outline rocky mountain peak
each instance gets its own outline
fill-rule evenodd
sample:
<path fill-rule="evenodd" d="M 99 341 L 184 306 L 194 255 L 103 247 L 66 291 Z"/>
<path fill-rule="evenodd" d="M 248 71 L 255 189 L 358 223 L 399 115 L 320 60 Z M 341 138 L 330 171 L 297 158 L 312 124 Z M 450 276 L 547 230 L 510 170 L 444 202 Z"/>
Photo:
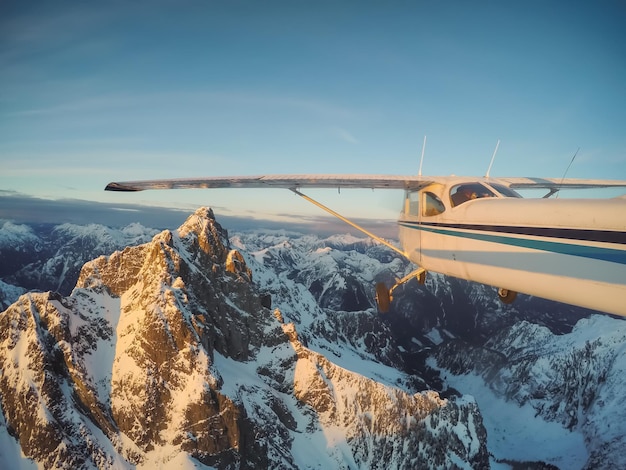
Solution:
<path fill-rule="evenodd" d="M 242 411 L 228 398 L 219 393 L 220 377 L 209 372 L 215 350 L 227 357 L 248 359 L 261 342 L 264 321 L 250 318 L 265 313 L 246 273 L 245 262 L 228 250 L 226 232 L 215 222 L 212 211 L 206 209 L 195 212 L 178 230 L 160 232 L 148 243 L 100 257 L 84 265 L 73 293 L 67 299 L 54 293 L 24 295 L 1 316 L 4 371 L 0 385 L 7 424 L 20 441 L 25 454 L 47 466 L 70 458 L 67 454 L 84 455 L 86 450 L 64 445 L 65 441 L 82 441 L 94 423 L 108 437 L 107 446 L 90 449 L 90 462 L 78 460 L 74 463 L 101 466 L 99 455 L 115 450 L 122 458 L 141 462 L 141 455 L 163 445 L 175 445 L 181 449 L 214 455 L 239 447 L 246 427 L 241 425 Z M 213 426 L 190 433 L 184 429 L 211 418 L 219 417 Z M 238 262 L 236 267 L 226 270 L 225 263 L 229 255 Z M 71 402 L 79 404 L 78 414 L 72 418 Z M 205 433 L 221 437 L 198 439 Z M 130 439 L 131 446 L 123 445 L 126 438 Z"/>
<path fill-rule="evenodd" d="M 205 207 L 201 207 L 184 222 L 177 231 L 181 240 L 185 240 L 186 244 L 192 244 L 187 248 L 191 251 L 199 251 L 210 257 L 212 263 L 224 263 L 229 248 L 228 233 L 216 221 L 212 209 Z"/>
<path fill-rule="evenodd" d="M 434 392 L 416 394 L 394 388 L 338 366 L 318 352 L 309 349 L 299 340 L 294 323 L 282 324 L 282 314 L 265 307 L 243 256 L 230 248 L 226 234 L 206 207 L 190 216 L 178 230 L 158 233 L 151 241 L 96 258 L 83 266 L 76 286 L 69 297 L 53 293 L 26 294 L 0 315 L 0 399 L 7 430 L 19 443 L 22 453 L 44 467 L 123 468 L 163 466 L 172 461 L 223 468 L 306 468 L 312 445 L 320 461 L 337 468 L 387 465 L 390 458 L 403 468 L 437 455 L 438 467 L 449 468 L 462 461 L 487 464 L 484 429 L 474 403 L 443 400 Z M 407 453 L 407 439 L 422 451 Z"/>

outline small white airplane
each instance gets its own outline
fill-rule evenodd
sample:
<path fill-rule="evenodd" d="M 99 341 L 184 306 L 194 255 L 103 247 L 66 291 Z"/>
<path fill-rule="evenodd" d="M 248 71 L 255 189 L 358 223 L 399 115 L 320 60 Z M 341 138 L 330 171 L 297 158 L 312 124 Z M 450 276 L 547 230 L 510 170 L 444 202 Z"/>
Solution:
<path fill-rule="evenodd" d="M 393 176 L 387 175 L 275 175 L 111 182 L 105 189 L 111 191 L 138 191 L 150 189 L 217 188 L 285 188 L 306 199 L 394 250 L 417 265 L 417 269 L 390 288 L 381 283 L 376 286 L 377 303 L 381 312 L 388 311 L 394 289 L 399 285 L 415 277 L 423 284 L 427 270 L 497 287 L 500 300 L 511 303 L 519 292 L 626 317 L 626 199 L 561 199 L 549 197 L 563 189 L 626 187 L 626 181 L 581 179 Z M 404 205 L 398 221 L 400 249 L 300 192 L 300 188 L 341 188 L 404 189 Z M 522 198 L 514 189 L 544 189 L 548 192 L 541 198 Z"/>

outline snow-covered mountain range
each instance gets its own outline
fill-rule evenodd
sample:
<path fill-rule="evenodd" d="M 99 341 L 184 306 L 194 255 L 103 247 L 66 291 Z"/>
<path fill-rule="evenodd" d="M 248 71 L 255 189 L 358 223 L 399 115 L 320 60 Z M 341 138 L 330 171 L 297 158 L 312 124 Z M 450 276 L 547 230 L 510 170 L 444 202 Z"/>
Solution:
<path fill-rule="evenodd" d="M 0 221 L 0 299 L 5 309 L 0 315 L 0 468 L 366 468 L 626 468 L 626 423 L 621 400 L 624 381 L 626 326 L 623 320 L 523 296 L 511 307 L 498 303 L 494 289 L 429 273 L 425 286 L 412 283 L 396 290 L 393 311 L 381 316 L 374 307 L 373 284 L 404 276 L 412 266 L 372 241 L 343 234 L 327 238 L 283 231 L 226 233 L 208 208 L 198 209 L 178 230 L 161 232 L 136 225 L 120 230 L 95 225 L 25 226 Z"/>
<path fill-rule="evenodd" d="M 41 225 L 29 226 L 0 220 L 0 255 L 3 261 L 0 267 L 0 278 L 7 283 L 31 290 L 52 290 L 67 296 L 73 289 L 82 265 L 97 256 L 108 254 L 127 246 L 144 243 L 150 240 L 158 231 L 144 227 L 139 224 L 132 224 L 120 230 L 94 224 L 81 226 L 67 223 L 58 225 Z M 1 295 L 0 289 L 0 306 L 8 306 Z"/>

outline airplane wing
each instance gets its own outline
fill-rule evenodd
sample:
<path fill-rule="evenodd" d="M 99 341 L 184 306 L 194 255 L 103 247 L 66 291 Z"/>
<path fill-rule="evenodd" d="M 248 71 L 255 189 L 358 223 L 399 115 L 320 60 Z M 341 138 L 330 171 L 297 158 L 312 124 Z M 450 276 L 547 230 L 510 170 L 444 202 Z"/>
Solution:
<path fill-rule="evenodd" d="M 139 191 L 151 189 L 234 188 L 283 188 L 287 189 L 310 188 L 341 188 L 390 189 L 404 189 L 417 190 L 430 184 L 436 180 L 430 178 L 390 175 L 324 174 L 299 174 L 294 175 L 269 175 L 195 178 L 150 180 L 117 182 L 110 182 L 104 190 L 113 191 Z"/>
<path fill-rule="evenodd" d="M 229 188 L 284 188 L 288 189 L 309 188 L 341 188 L 390 189 L 399 189 L 418 190 L 432 183 L 440 183 L 445 184 L 454 179 L 461 179 L 454 176 L 431 176 L 427 177 L 396 175 L 329 174 L 295 174 L 289 175 L 226 176 L 193 178 L 128 181 L 124 182 L 110 182 L 104 190 L 113 191 L 138 191 L 154 189 Z M 563 189 L 573 189 L 626 187 L 626 180 L 572 179 L 519 177 L 498 177 L 496 178 L 478 178 L 474 180 L 498 181 L 516 189 L 547 189 L 553 193 Z"/>
<path fill-rule="evenodd" d="M 626 181 L 622 180 L 581 179 L 567 178 L 563 179 L 557 178 L 543 178 L 521 177 L 497 177 L 492 179 L 508 184 L 511 188 L 518 189 L 547 189 L 555 191 L 562 189 L 586 189 L 599 188 L 626 187 Z"/>

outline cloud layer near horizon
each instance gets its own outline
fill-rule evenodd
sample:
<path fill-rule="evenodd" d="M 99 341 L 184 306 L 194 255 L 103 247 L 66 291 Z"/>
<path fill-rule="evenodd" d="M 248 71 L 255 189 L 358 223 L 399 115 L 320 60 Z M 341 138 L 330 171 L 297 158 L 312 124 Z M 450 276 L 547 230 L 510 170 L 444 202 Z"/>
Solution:
<path fill-rule="evenodd" d="M 139 223 L 147 227 L 162 229 L 174 229 L 180 226 L 192 211 L 134 204 L 119 204 L 103 203 L 74 199 L 61 199 L 55 200 L 38 198 L 11 191 L 0 191 L 0 219 L 22 224 L 54 224 L 71 223 L 81 225 L 96 223 L 113 227 L 123 227 L 133 223 Z M 295 220 L 292 222 L 276 221 L 265 219 L 258 219 L 221 215 L 218 211 L 214 210 L 217 221 L 227 230 L 236 231 L 259 229 L 285 230 L 303 233 L 313 233 L 324 236 L 339 233 L 361 233 L 338 220 L 325 216 L 313 217 L 309 216 L 298 219 L 298 215 L 289 215 Z M 377 235 L 393 239 L 397 238 L 397 229 L 395 221 L 384 221 L 360 220 L 355 221 Z"/>

